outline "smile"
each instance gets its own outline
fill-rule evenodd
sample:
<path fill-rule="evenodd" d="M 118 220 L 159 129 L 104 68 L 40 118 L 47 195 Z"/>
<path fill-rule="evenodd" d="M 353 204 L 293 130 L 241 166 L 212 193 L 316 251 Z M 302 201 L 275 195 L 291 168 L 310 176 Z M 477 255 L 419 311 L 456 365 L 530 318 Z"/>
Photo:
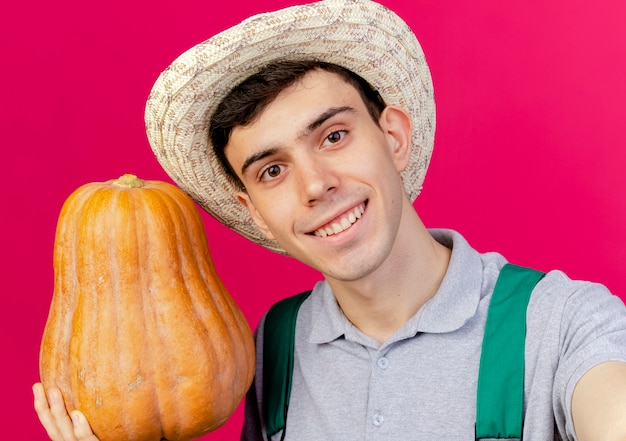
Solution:
<path fill-rule="evenodd" d="M 313 234 L 319 237 L 326 237 L 332 235 L 337 234 L 349 228 L 360 218 L 363 213 L 365 209 L 365 204 L 361 204 L 352 210 L 348 212 L 342 217 L 330 223 L 325 226 L 315 230 Z"/>

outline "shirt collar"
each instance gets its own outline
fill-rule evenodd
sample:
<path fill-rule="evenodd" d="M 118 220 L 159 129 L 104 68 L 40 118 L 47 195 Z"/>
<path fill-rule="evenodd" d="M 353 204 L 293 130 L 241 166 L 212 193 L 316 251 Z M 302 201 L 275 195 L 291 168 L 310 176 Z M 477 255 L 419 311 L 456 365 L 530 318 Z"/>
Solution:
<path fill-rule="evenodd" d="M 428 231 L 436 240 L 452 250 L 450 262 L 442 283 L 434 297 L 427 302 L 390 340 L 394 341 L 411 337 L 421 332 L 428 333 L 442 333 L 455 331 L 461 327 L 475 314 L 480 300 L 482 281 L 482 261 L 479 253 L 471 247 L 459 233 L 451 230 L 436 229 Z M 342 312 L 337 303 L 330 287 L 327 282 L 317 282 L 312 294 L 312 326 L 309 340 L 313 343 L 326 343 L 348 334 L 352 334 L 356 328 L 349 321 Z"/>

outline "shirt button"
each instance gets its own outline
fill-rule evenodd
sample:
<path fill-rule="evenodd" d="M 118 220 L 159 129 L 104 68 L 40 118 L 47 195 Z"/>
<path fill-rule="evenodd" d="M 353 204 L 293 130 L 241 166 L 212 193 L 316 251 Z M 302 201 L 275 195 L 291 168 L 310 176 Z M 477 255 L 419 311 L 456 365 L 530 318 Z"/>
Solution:
<path fill-rule="evenodd" d="M 383 357 L 378 358 L 377 362 L 377 366 L 381 369 L 386 369 L 389 367 L 390 363 L 389 359 L 387 357 L 381 356 Z"/>
<path fill-rule="evenodd" d="M 377 427 L 381 427 L 384 421 L 384 420 L 383 416 L 379 414 L 375 414 L 372 418 L 372 424 Z"/>

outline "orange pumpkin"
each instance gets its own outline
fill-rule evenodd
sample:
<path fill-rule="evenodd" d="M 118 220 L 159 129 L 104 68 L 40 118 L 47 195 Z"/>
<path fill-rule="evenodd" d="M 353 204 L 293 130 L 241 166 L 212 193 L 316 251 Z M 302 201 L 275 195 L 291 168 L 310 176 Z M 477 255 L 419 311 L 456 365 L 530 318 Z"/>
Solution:
<path fill-rule="evenodd" d="M 81 186 L 66 200 L 59 217 L 54 248 L 54 293 L 40 351 L 40 376 L 45 387 L 57 386 L 61 389 L 68 410 L 79 409 L 85 414 L 95 434 L 103 441 L 134 441 L 187 440 L 198 437 L 221 426 L 237 407 L 252 381 L 255 367 L 254 341 L 248 323 L 216 273 L 209 252 L 202 220 L 193 202 L 177 187 L 161 181 L 143 181 L 125 174 L 121 179 Z"/>

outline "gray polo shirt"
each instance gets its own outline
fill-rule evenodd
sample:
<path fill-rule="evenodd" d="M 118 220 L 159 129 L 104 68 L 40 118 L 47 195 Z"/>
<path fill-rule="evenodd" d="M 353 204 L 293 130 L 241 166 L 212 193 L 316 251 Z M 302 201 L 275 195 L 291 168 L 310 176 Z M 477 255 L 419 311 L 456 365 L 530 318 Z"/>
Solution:
<path fill-rule="evenodd" d="M 341 312 L 327 283 L 317 283 L 311 296 L 303 303 L 297 320 L 293 384 L 287 420 L 286 441 L 358 440 L 404 441 L 419 440 L 474 440 L 477 379 L 483 333 L 489 301 L 499 272 L 506 260 L 497 253 L 481 254 L 471 248 L 461 235 L 449 230 L 432 230 L 431 234 L 441 243 L 452 249 L 450 265 L 441 286 L 435 296 L 386 342 L 381 344 L 356 329 Z M 626 309 L 622 301 L 601 285 L 568 279 L 562 272 L 552 271 L 535 287 L 528 307 L 524 407 L 524 441 L 551 441 L 556 430 L 565 439 L 576 439 L 571 418 L 571 397 L 576 383 L 587 370 L 601 362 L 615 360 L 626 361 Z M 267 440 L 261 421 L 262 398 L 262 365 L 257 362 L 257 376 L 247 400 L 242 440 Z M 257 334 L 257 360 L 262 361 L 262 319 Z M 271 440 L 281 440 L 281 432 Z"/>

